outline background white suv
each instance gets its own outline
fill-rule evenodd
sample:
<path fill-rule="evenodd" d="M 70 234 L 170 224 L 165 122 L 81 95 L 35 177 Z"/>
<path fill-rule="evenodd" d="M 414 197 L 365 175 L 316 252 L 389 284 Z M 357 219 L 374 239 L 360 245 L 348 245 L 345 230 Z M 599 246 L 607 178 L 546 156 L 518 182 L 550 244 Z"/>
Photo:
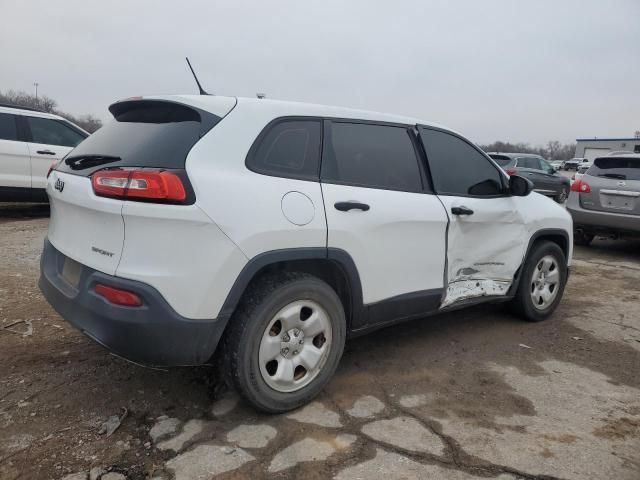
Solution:
<path fill-rule="evenodd" d="M 346 338 L 399 322 L 486 301 L 506 301 L 526 320 L 540 321 L 552 314 L 562 296 L 572 252 L 572 227 L 570 215 L 553 201 L 531 191 L 532 183 L 516 175 L 508 177 L 487 155 L 457 133 L 415 119 L 327 106 L 214 96 L 168 96 L 124 100 L 109 107 L 115 119 L 78 146 L 51 172 L 46 189 L 51 201 L 51 220 L 43 254 L 40 286 L 47 299 L 66 320 L 115 353 L 139 363 L 161 366 L 202 364 L 213 361 L 215 349 L 226 373 L 245 399 L 261 410 L 280 413 L 309 401 L 322 389 L 337 367 Z"/>
<path fill-rule="evenodd" d="M 89 135 L 86 131 L 59 116 L 23 107 L 17 107 L 0 104 L 0 201 L 48 201 L 45 190 L 47 172 L 54 161 L 59 160 Z"/>

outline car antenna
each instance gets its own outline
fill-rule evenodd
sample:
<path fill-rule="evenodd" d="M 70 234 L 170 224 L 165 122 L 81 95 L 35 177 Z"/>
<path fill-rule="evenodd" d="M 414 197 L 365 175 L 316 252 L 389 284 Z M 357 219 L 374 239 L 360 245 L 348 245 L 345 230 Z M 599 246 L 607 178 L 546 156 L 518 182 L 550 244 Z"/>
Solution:
<path fill-rule="evenodd" d="M 188 58 L 189 57 L 185 57 L 185 58 L 193 76 L 198 86 L 200 95 L 211 95 L 203 89 L 196 75 Z"/>

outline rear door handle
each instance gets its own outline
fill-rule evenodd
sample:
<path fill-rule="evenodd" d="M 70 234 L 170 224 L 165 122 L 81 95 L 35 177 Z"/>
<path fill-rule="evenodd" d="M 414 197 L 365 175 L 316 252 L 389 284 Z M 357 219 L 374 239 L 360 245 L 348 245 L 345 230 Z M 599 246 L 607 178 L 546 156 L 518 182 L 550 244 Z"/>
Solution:
<path fill-rule="evenodd" d="M 38 150 L 37 152 L 38 154 L 47 155 L 56 155 L 56 153 L 52 151 L 47 149 L 48 150 Z"/>
<path fill-rule="evenodd" d="M 454 215 L 473 215 L 474 211 L 464 206 L 460 206 L 456 207 L 452 207 L 450 212 Z"/>
<path fill-rule="evenodd" d="M 353 201 L 346 201 L 344 202 L 338 202 L 334 204 L 335 208 L 340 211 L 349 211 L 353 209 L 364 211 L 368 211 L 370 208 L 370 206 L 366 204 Z"/>

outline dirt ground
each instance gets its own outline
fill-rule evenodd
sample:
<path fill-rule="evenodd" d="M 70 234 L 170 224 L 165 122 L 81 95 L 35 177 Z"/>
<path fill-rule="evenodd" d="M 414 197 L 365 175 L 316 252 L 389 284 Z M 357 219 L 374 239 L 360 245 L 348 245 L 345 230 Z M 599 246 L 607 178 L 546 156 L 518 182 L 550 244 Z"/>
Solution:
<path fill-rule="evenodd" d="M 513 318 L 502 306 L 484 306 L 403 324 L 349 342 L 335 378 L 314 404 L 291 415 L 269 416 L 256 414 L 226 391 L 211 368 L 149 370 L 118 359 L 70 327 L 48 306 L 37 288 L 38 262 L 47 226 L 47 207 L 0 205 L 0 479 L 58 479 L 74 473 L 73 479 L 99 478 L 104 480 L 135 479 L 282 478 L 452 479 L 497 478 L 640 479 L 640 242 L 596 240 L 590 248 L 576 248 L 574 265 L 563 302 L 550 320 L 536 325 Z M 103 422 L 113 416 L 125 417 L 113 435 L 100 433 Z"/>

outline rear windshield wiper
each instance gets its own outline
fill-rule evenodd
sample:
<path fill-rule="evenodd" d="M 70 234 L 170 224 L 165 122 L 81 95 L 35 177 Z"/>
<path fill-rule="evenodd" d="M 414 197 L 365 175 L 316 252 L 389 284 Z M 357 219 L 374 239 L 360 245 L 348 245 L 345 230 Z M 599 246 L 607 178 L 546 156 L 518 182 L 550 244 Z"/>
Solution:
<path fill-rule="evenodd" d="M 83 155 L 79 156 L 70 157 L 65 159 L 65 163 L 73 170 L 80 170 L 114 162 L 122 160 L 121 158 L 116 156 L 96 155 Z"/>
<path fill-rule="evenodd" d="M 626 180 L 627 178 L 628 177 L 624 174 L 610 173 L 606 173 L 602 174 L 598 174 L 599 177 L 613 178 L 615 179 Z"/>

